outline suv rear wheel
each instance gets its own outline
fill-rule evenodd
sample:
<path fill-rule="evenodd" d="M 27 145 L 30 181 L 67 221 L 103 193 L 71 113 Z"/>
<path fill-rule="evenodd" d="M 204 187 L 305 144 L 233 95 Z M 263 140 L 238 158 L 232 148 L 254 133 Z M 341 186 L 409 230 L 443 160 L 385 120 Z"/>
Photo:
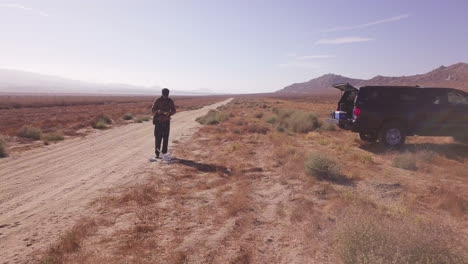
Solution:
<path fill-rule="evenodd" d="M 388 147 L 399 147 L 403 145 L 405 141 L 406 137 L 406 132 L 404 127 L 401 123 L 395 122 L 389 122 L 384 125 L 381 130 L 379 139 L 381 143 Z"/>

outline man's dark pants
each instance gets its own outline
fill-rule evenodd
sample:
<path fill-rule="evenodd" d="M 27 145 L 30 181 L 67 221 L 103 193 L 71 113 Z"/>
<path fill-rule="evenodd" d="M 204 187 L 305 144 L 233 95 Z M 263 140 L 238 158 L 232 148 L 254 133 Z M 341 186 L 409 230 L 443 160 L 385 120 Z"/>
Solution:
<path fill-rule="evenodd" d="M 155 123 L 154 135 L 155 137 L 155 153 L 158 158 L 161 150 L 163 154 L 167 153 L 168 149 L 168 144 L 170 129 L 170 121 L 162 121 L 156 120 Z M 162 150 L 161 148 L 161 141 L 162 143 Z"/>

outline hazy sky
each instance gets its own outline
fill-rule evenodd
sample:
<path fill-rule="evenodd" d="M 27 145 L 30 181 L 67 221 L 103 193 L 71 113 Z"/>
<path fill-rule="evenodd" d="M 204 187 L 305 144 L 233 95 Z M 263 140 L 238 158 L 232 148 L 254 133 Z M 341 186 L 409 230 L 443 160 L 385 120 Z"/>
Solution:
<path fill-rule="evenodd" d="M 158 85 L 180 90 L 208 89 L 219 92 L 260 92 L 273 91 L 295 82 L 302 82 L 326 73 L 335 73 L 358 78 L 367 78 L 377 75 L 408 75 L 426 72 L 436 67 L 463 61 L 468 63 L 468 1 L 395 0 L 391 1 L 363 0 L 356 1 L 346 0 L 301 1 L 221 0 L 166 0 L 0 0 L 0 68 L 18 69 L 95 82 L 115 82 L 149 86 Z"/>

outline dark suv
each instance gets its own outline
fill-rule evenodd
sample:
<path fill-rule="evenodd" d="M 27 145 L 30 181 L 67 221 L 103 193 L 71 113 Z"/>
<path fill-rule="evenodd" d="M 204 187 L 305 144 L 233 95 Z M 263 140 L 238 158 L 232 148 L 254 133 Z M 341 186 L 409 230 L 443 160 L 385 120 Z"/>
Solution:
<path fill-rule="evenodd" d="M 333 86 L 342 91 L 342 96 L 338 104 L 338 109 L 332 113 L 332 118 L 336 119 L 340 128 L 347 129 L 359 133 L 361 139 L 365 141 L 374 142 L 378 140 L 389 147 L 396 147 L 404 144 L 406 136 L 418 135 L 425 136 L 452 136 L 457 139 L 466 140 L 468 136 L 468 94 L 460 90 L 448 88 L 428 88 L 400 86 L 366 86 L 358 89 L 348 84 L 337 84 Z"/>

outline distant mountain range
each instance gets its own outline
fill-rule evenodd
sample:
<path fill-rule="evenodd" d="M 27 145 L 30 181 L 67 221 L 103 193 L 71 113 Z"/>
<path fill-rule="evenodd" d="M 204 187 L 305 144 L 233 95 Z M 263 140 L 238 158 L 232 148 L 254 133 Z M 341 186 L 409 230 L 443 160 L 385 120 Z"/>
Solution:
<path fill-rule="evenodd" d="M 276 92 L 278 93 L 291 94 L 306 94 L 329 93 L 335 92 L 331 85 L 338 83 L 348 83 L 356 87 L 375 85 L 413 86 L 418 85 L 422 87 L 447 87 L 456 88 L 468 91 L 468 63 L 458 63 L 447 67 L 442 66 L 427 73 L 409 76 L 395 77 L 377 76 L 368 80 L 348 78 L 344 76 L 333 74 L 327 74 L 317 78 L 301 83 L 296 83 L 288 86 Z"/>
<path fill-rule="evenodd" d="M 100 84 L 68 79 L 50 75 L 46 75 L 23 71 L 6 69 L 0 69 L 0 93 L 38 93 L 43 94 L 47 93 L 62 94 L 113 94 L 146 95 L 152 95 L 159 94 L 162 88 L 157 86 L 149 87 L 139 86 L 124 84 L 115 84 L 111 83 L 107 84 Z M 171 90 L 171 95 L 206 95 L 215 94 L 214 92 L 207 90 L 185 91 Z"/>

